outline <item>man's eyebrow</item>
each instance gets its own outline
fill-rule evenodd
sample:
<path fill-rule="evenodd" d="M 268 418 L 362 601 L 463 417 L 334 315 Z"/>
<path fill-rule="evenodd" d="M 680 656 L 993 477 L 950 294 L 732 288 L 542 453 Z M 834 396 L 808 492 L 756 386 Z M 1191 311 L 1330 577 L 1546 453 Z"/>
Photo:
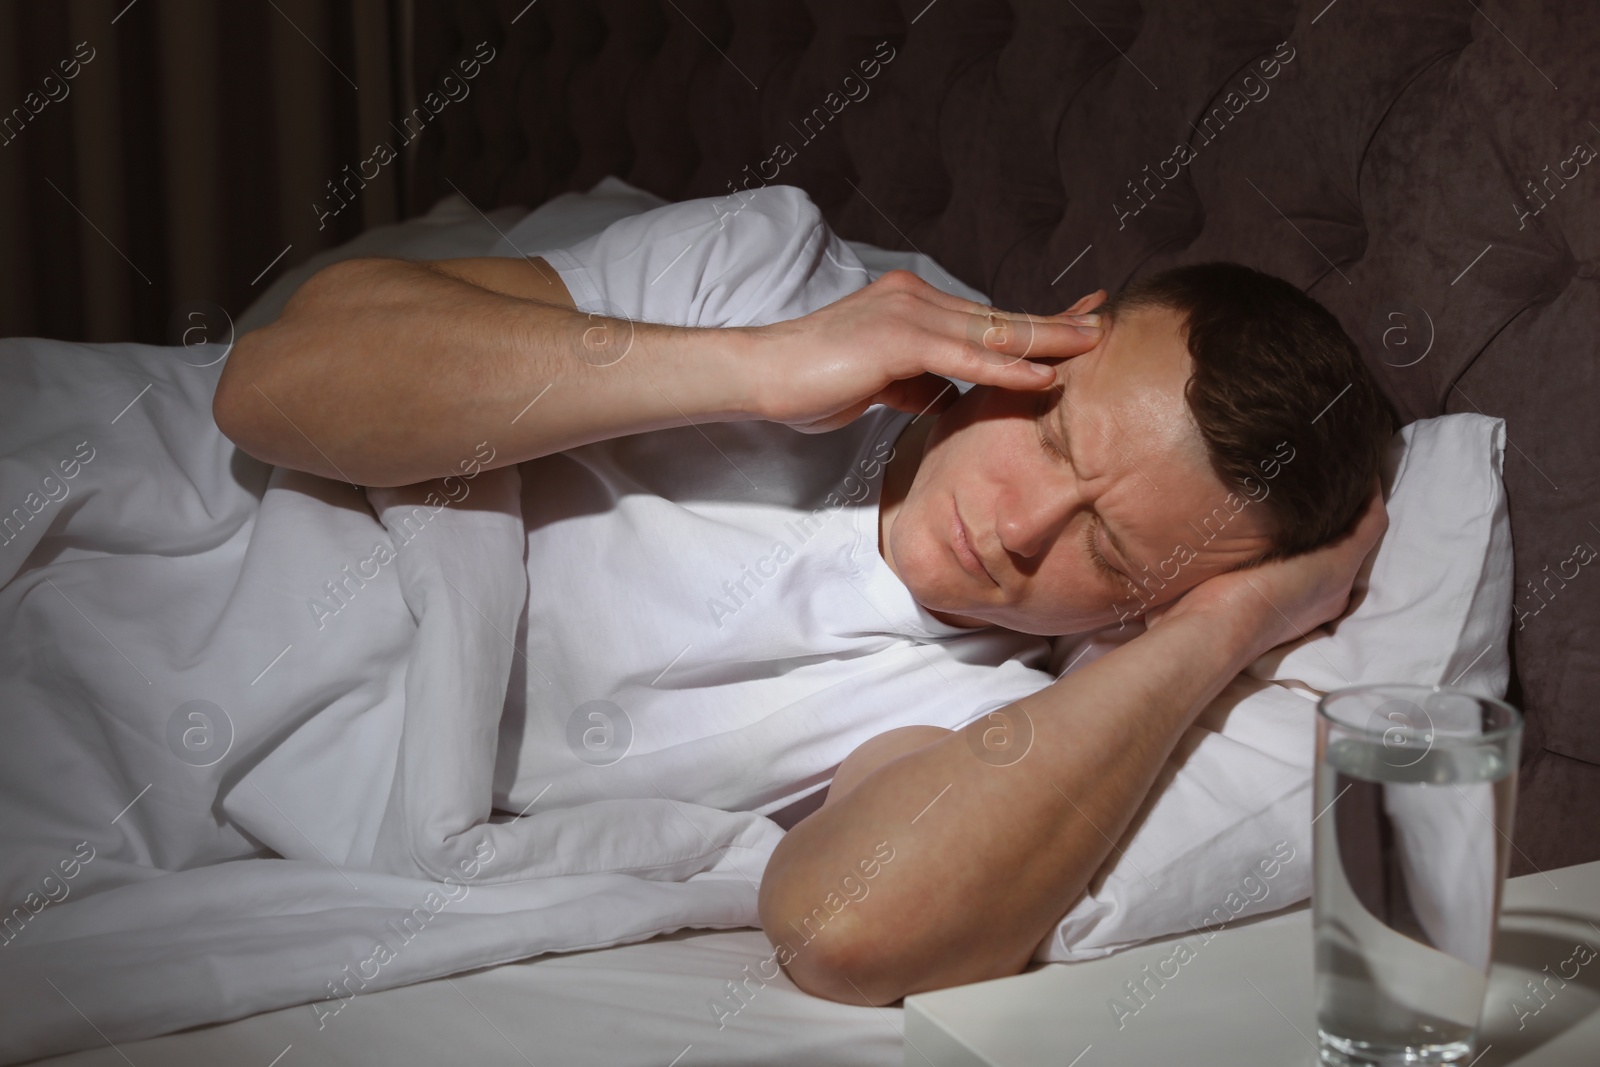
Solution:
<path fill-rule="evenodd" d="M 1059 395 L 1059 401 L 1055 406 L 1057 412 L 1056 425 L 1058 435 L 1062 443 L 1062 451 L 1066 454 L 1070 461 L 1073 455 L 1070 436 L 1065 415 L 1069 403 L 1064 382 L 1058 382 L 1054 387 Z M 1077 468 L 1074 461 L 1073 468 Z"/>
<path fill-rule="evenodd" d="M 1120 564 L 1119 569 L 1130 578 L 1134 569 L 1132 559 L 1120 537 L 1116 533 L 1105 521 L 1103 516 L 1096 510 L 1091 509 L 1097 522 L 1119 559 L 1107 561 Z M 1066 409 L 1072 402 L 1067 398 L 1065 383 L 1057 383 L 1055 388 L 1060 395 L 1062 401 L 1056 405 L 1058 416 L 1056 420 L 1056 429 L 1062 443 L 1062 450 L 1076 471 L 1076 465 L 1066 418 Z"/>

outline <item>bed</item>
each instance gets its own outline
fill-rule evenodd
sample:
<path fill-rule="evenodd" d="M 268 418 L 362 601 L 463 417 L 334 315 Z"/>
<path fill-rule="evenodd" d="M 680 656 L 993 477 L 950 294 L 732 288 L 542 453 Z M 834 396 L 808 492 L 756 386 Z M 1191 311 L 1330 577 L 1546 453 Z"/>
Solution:
<path fill-rule="evenodd" d="M 481 615 L 497 612 L 493 589 L 518 584 L 520 552 L 496 562 L 491 511 L 441 515 L 426 539 L 389 523 L 384 490 L 366 490 L 402 558 L 398 583 L 345 587 L 350 600 L 312 625 L 284 593 L 331 569 L 381 528 L 352 488 L 253 465 L 214 432 L 206 402 L 221 346 L 51 349 L 49 342 L 6 342 L 0 374 L 30 376 L 40 412 L 93 408 L 151 378 L 104 430 L 74 414 L 15 418 L 3 444 L 17 466 L 80 431 L 98 443 L 64 482 L 75 512 L 36 543 L 0 598 L 17 612 L 6 646 L 60 647 L 88 621 L 104 645 L 49 654 L 44 685 L 10 657 L 1 667 L 22 689 L 5 773 L 35 800 L 10 813 L 13 869 L 44 870 L 52 834 L 76 825 L 86 839 L 5 926 L 4 999 L 33 1009 L 9 1048 L 105 1041 L 100 1053 L 125 1054 L 126 1040 L 235 1017 L 241 1021 L 151 1039 L 164 1060 L 277 1042 L 331 1059 L 378 1047 L 377 1032 L 456 1048 L 469 1039 L 521 1051 L 520 1035 L 572 1062 L 656 1062 L 664 1035 L 682 1034 L 686 1062 L 866 1062 L 894 1055 L 901 1008 L 851 1008 L 801 994 L 775 967 L 759 930 L 684 933 L 680 927 L 750 927 L 754 884 L 779 830 L 809 810 L 803 802 L 766 817 L 708 809 L 684 796 L 516 811 L 517 803 L 465 818 L 473 852 L 387 842 L 381 825 L 399 820 L 419 838 L 464 802 L 429 769 L 462 767 L 466 676 L 505 677 L 511 655 L 488 633 L 433 629 L 437 573 Z M 1315 694 L 1356 679 L 1429 676 L 1492 693 L 1505 688 L 1509 537 L 1500 478 L 1504 432 L 1499 420 L 1464 414 L 1417 423 L 1397 438 L 1387 473 L 1392 532 L 1357 585 L 1355 610 L 1338 627 L 1262 660 L 1212 704 L 1183 741 L 1109 866 L 1036 953 L 1038 961 L 1092 959 L 1199 920 L 1244 918 L 1299 901 L 1307 894 L 1309 709 Z M 664 204 L 611 176 L 590 191 L 491 216 L 453 193 L 419 219 L 373 232 L 295 270 L 241 317 L 241 330 L 269 322 L 303 278 L 334 258 L 377 254 L 446 257 L 559 247 Z M 929 259 L 854 242 L 839 249 L 873 275 L 899 266 L 973 297 Z M 1113 631 L 1054 642 L 1049 676 L 1087 664 L 1132 634 Z M 215 791 L 215 804 L 260 854 L 230 855 L 191 816 Z M 1274 878 L 1246 901 L 1231 890 L 1269 842 Z M 449 716 L 427 715 L 425 692 L 444 678 Z M 144 777 L 150 780 L 112 818 L 110 841 L 93 827 Z M 268 652 L 288 642 L 247 684 L 237 661 Z M 151 549 L 172 555 L 157 586 L 144 571 Z M 464 1039 L 451 1019 L 463 1006 L 485 1024 Z M 84 498 L 88 469 L 119 488 Z M 137 742 L 165 722 L 168 753 Z M 106 747 L 80 743 L 89 729 L 124 738 Z M 400 667 L 406 683 L 363 701 Z M 156 695 L 122 695 L 135 672 Z M 403 596 L 419 624 L 393 626 Z M 133 603 L 158 625 L 130 629 Z M 52 785 L 74 800 L 40 807 Z M 661 260 L 680 254 L 677 223 Z M 337 617 L 359 602 L 362 624 Z M 198 691 L 216 699 L 166 706 Z M 198 650 L 172 664 L 171 646 Z M 470 568 L 456 544 L 473 542 Z"/>
<path fill-rule="evenodd" d="M 1529 346 L 1581 351 L 1597 319 L 1580 244 L 1597 230 L 1575 197 L 1519 231 L 1552 266 L 1534 284 L 1487 261 L 1468 266 L 1481 218 L 1455 184 L 1430 201 L 1431 229 L 1407 230 L 1406 204 L 1391 202 L 1424 117 L 1442 114 L 1471 127 L 1459 70 L 1521 84 L 1532 77 L 1483 20 L 1443 7 L 1402 36 L 1389 32 L 1385 13 L 1274 4 L 1223 25 L 1193 26 L 1181 5 L 1063 10 L 1053 6 L 792 4 L 730 9 L 710 4 L 463 3 L 417 10 L 414 84 L 420 97 L 481 40 L 498 49 L 468 105 L 444 110 L 415 161 L 412 223 L 364 236 L 340 254 L 455 255 L 500 250 L 530 209 L 567 191 L 574 235 L 607 218 L 607 198 L 720 196 L 752 174 L 804 187 L 874 271 L 907 265 L 935 283 L 1009 307 L 1051 311 L 1082 280 L 1111 287 L 1135 273 L 1188 259 L 1238 258 L 1295 279 L 1346 319 L 1409 419 L 1474 409 L 1469 393 L 1511 426 L 1505 473 L 1520 574 L 1564 557 L 1593 464 L 1517 432 L 1535 405 L 1577 405 L 1547 421 L 1592 430 L 1592 390 L 1541 391 L 1508 368 Z M 852 1008 L 806 997 L 781 977 L 750 985 L 748 967 L 769 953 L 764 936 L 740 922 L 697 913 L 679 925 L 747 928 L 681 930 L 635 944 L 538 956 L 326 1004 L 294 1006 L 112 1047 L 91 1019 L 57 1045 L 84 1049 L 44 1062 L 378 1062 L 477 1057 L 536 1063 L 900 1063 L 900 1008 Z M 1528 708 L 1531 734 L 1518 836 L 1523 862 L 1550 866 L 1590 858 L 1595 844 L 1573 829 L 1594 808 L 1597 735 L 1574 693 L 1592 691 L 1596 667 L 1570 649 L 1595 626 L 1594 600 L 1569 595 L 1479 660 L 1452 647 L 1438 669 L 1474 669 Z M 1274 96 L 1239 105 L 1213 148 L 1147 201 L 1117 188 L 1168 159 L 1184 116 L 1206 113 L 1252 65 Z M 1342 112 L 1317 73 L 1343 67 L 1359 41 L 1400 39 L 1390 52 L 1362 58 L 1362 124 Z M 289 275 L 238 320 L 240 331 L 269 320 L 318 260 Z M 1307 109 L 1322 108 L 1339 137 L 1284 154 Z M 816 104 L 825 110 L 788 164 L 772 148 L 791 116 L 803 123 Z M 1539 112 L 1541 124 L 1579 126 L 1566 95 Z M 1102 146 L 1095 167 L 1066 167 L 1075 144 Z M 1533 12 L 1518 12 L 1524 32 L 1562 42 Z M 1108 136 L 1135 115 L 1152 131 L 1144 140 Z M 1501 227 L 1482 243 L 1516 248 L 1517 227 Z M 1547 493 L 1523 446 L 1566 490 Z M 1453 141 L 1428 156 L 1431 176 L 1461 147 Z M 1306 230 L 1299 245 L 1261 220 Z M 195 958 L 207 981 L 226 984 L 226 973 Z M 1559 80 L 1577 86 L 1583 76 L 1569 63 Z"/>

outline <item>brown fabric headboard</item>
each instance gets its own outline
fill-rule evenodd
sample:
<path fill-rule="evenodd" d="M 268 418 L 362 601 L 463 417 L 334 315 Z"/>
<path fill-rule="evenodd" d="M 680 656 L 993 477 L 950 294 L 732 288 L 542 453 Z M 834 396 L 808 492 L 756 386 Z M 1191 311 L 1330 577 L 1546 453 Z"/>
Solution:
<path fill-rule="evenodd" d="M 720 195 L 769 182 L 804 187 L 842 236 L 925 252 L 1005 308 L 1054 313 L 1097 286 L 1115 290 L 1136 275 L 1185 262 L 1232 259 L 1291 279 L 1329 307 L 1358 341 L 1406 420 L 1469 410 L 1504 417 L 1518 589 L 1511 698 L 1529 718 L 1513 867 L 1519 872 L 1600 858 L 1600 562 L 1600 393 L 1596 256 L 1600 248 L 1599 20 L 1589 0 L 1146 0 L 455 0 L 416 8 L 415 92 L 420 100 L 483 40 L 496 51 L 465 100 L 443 108 L 420 145 L 410 210 L 421 210 L 456 186 L 481 207 L 538 202 L 613 174 L 670 199 Z"/>

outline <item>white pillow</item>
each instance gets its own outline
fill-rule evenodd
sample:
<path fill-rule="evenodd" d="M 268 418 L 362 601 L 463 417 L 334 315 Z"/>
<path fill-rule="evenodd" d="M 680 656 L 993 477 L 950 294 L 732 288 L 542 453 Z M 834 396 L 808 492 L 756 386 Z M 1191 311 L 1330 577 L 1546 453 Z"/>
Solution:
<path fill-rule="evenodd" d="M 1181 741 L 1110 860 L 1081 899 L 1035 951 L 1039 962 L 1094 958 L 1147 939 L 1188 932 L 1289 905 L 1310 895 L 1315 702 L 1322 693 L 1348 685 L 1382 681 L 1453 685 L 1486 695 L 1502 696 L 1508 681 L 1513 547 L 1501 474 L 1504 422 L 1477 414 L 1455 414 L 1408 424 L 1393 438 L 1383 471 L 1390 528 L 1356 579 L 1350 610 L 1340 619 L 1260 658 L 1207 707 Z M 1080 668 L 1143 630 L 1134 625 L 1058 642 L 1052 665 L 1057 674 Z"/>

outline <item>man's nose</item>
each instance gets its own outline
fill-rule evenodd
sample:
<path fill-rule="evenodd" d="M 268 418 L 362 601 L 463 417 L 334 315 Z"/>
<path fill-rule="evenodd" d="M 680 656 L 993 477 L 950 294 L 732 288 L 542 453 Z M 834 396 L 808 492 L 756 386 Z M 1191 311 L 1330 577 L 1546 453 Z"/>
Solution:
<path fill-rule="evenodd" d="M 1082 503 L 1076 494 L 1055 492 L 1047 494 L 1023 487 L 1007 489 L 998 500 L 997 531 L 1001 544 L 1008 552 L 1024 558 L 1032 558 L 1047 550 Z"/>

